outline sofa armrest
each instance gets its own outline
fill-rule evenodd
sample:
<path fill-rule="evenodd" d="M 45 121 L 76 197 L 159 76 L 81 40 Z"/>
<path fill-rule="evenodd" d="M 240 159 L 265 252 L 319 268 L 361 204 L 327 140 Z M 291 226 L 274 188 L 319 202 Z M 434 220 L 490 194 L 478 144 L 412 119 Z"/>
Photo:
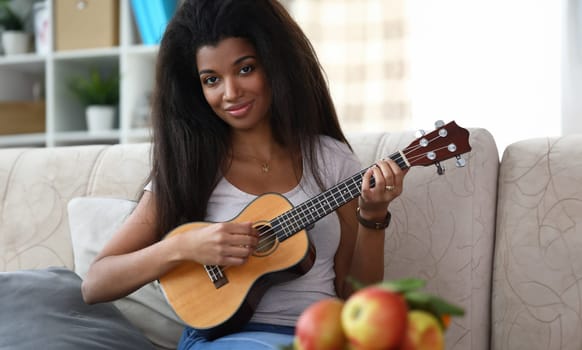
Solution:
<path fill-rule="evenodd" d="M 539 138 L 521 141 L 508 146 L 504 153 L 500 170 L 497 221 L 497 233 L 493 287 L 492 314 L 493 320 L 492 345 L 494 349 L 530 349 L 543 347 L 549 349 L 580 349 L 582 342 L 581 298 L 582 294 L 582 135 L 554 138 Z"/>

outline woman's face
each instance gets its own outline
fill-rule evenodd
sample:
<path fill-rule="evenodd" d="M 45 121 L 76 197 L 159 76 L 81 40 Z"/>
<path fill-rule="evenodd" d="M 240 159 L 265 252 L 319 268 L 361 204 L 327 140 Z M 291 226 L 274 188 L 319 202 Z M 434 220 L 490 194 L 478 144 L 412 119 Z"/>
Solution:
<path fill-rule="evenodd" d="M 227 38 L 222 40 L 215 46 L 203 46 L 197 51 L 196 60 L 200 80 L 205 98 L 215 113 L 219 117 L 235 129 L 246 130 L 252 129 L 258 126 L 268 126 L 271 103 L 271 91 L 267 81 L 265 72 L 253 45 L 245 39 L 239 38 Z"/>

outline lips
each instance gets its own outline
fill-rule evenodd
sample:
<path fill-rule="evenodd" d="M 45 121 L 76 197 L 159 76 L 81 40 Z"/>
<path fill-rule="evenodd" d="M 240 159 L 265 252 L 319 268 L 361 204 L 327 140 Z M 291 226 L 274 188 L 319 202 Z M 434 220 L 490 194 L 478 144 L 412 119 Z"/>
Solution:
<path fill-rule="evenodd" d="M 234 117 L 240 117 L 244 115 L 250 110 L 252 106 L 252 102 L 246 102 L 248 103 L 243 103 L 231 106 L 225 109 L 225 111 Z"/>

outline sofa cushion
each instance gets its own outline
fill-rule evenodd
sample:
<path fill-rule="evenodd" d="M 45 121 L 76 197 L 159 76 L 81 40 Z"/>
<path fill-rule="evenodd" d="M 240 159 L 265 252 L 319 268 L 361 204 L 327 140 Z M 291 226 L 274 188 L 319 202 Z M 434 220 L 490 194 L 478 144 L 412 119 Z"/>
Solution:
<path fill-rule="evenodd" d="M 71 200 L 68 205 L 69 222 L 73 249 L 75 270 L 81 277 L 85 277 L 91 263 L 97 254 L 112 236 L 135 207 L 136 202 L 123 199 L 91 197 L 79 197 Z M 145 334 L 147 338 L 159 348 L 175 349 L 184 327 L 166 301 L 157 282 L 152 282 L 126 297 L 113 302 L 127 318 Z"/>
<path fill-rule="evenodd" d="M 82 300 L 80 289 L 81 279 L 73 271 L 60 267 L 39 270 L 27 270 L 0 273 L 0 310 L 1 315 L 0 330 L 0 349 L 47 349 L 70 350 L 115 349 L 119 350 L 130 349 L 153 349 L 151 344 L 119 311 L 112 303 L 88 305 Z"/>

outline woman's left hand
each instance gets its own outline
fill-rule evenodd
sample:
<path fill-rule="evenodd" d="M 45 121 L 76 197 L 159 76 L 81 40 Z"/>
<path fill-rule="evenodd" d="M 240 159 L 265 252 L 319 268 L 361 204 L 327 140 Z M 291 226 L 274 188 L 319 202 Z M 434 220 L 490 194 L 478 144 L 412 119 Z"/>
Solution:
<path fill-rule="evenodd" d="M 367 219 L 380 219 L 385 217 L 389 203 L 400 195 L 403 189 L 403 180 L 406 173 L 392 159 L 383 159 L 378 161 L 365 172 L 363 178 L 361 195 L 359 200 L 360 214 Z M 373 176 L 375 183 L 374 187 L 371 187 L 371 180 Z"/>

